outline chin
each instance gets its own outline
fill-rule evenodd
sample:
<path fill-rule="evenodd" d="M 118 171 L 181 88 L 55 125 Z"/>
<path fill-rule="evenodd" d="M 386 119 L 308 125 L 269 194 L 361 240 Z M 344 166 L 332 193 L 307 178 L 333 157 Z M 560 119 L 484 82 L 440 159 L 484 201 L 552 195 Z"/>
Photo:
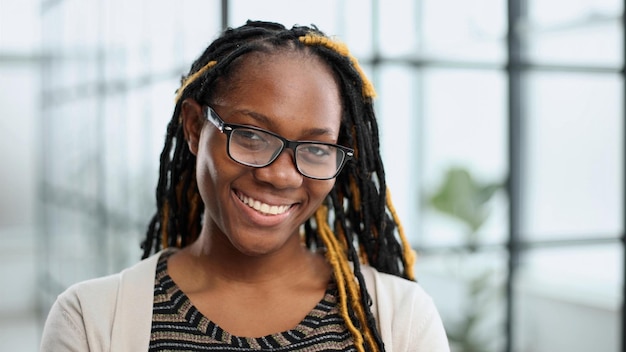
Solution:
<path fill-rule="evenodd" d="M 296 235 L 298 247 L 300 243 L 299 238 L 299 231 L 290 230 L 291 234 L 280 228 L 275 228 L 271 230 L 267 228 L 263 230 L 259 229 L 243 232 L 239 232 L 233 233 L 229 240 L 234 249 L 243 255 L 251 257 L 256 257 L 273 254 L 285 250 L 289 251 L 293 249 L 296 242 L 294 242 L 292 236 Z"/>

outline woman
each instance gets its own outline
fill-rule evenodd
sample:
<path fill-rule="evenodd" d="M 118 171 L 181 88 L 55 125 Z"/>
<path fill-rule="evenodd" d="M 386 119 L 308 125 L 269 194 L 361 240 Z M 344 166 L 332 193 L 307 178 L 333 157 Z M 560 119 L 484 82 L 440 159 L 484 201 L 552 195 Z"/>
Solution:
<path fill-rule="evenodd" d="M 373 88 L 348 50 L 315 28 L 299 27 L 288 29 L 275 23 L 249 22 L 240 28 L 226 30 L 194 63 L 178 91 L 173 116 L 168 128 L 157 189 L 157 209 L 143 245 L 145 260 L 119 274 L 78 284 L 62 293 L 50 312 L 42 342 L 42 351 L 198 351 L 202 350 L 355 351 L 449 351 L 445 333 L 431 298 L 412 279 L 413 254 L 401 230 L 387 192 L 372 101 Z"/>

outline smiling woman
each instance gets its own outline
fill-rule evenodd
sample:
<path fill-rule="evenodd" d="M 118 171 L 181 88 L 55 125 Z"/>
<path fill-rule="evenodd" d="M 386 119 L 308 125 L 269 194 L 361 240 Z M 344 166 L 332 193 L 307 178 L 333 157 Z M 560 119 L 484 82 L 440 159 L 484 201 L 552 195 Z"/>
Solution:
<path fill-rule="evenodd" d="M 278 23 L 250 22 L 241 27 L 224 31 L 193 64 L 178 91 L 173 115 L 167 129 L 156 195 L 157 208 L 143 244 L 144 260 L 119 274 L 78 284 L 61 294 L 48 316 L 41 350 L 104 351 L 275 350 L 290 351 L 449 351 L 447 340 L 439 315 L 431 299 L 413 279 L 414 255 L 402 231 L 388 193 L 378 143 L 378 132 L 373 106 L 374 89 L 346 47 L 315 28 L 298 26 L 288 29 Z"/>

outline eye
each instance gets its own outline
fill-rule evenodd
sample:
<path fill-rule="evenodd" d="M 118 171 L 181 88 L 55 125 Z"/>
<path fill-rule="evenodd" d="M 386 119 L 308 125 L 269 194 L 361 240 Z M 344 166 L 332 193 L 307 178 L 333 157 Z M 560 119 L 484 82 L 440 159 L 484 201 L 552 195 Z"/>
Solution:
<path fill-rule="evenodd" d="M 237 137 L 243 140 L 261 140 L 263 139 L 260 132 L 256 131 L 257 130 L 245 129 L 237 129 L 235 132 Z"/>
<path fill-rule="evenodd" d="M 303 162 L 310 163 L 320 164 L 321 163 L 328 163 L 329 160 L 333 160 L 332 156 L 336 154 L 336 147 L 320 144 L 302 144 L 298 149 L 298 156 Z"/>
<path fill-rule="evenodd" d="M 251 129 L 242 128 L 238 128 L 233 130 L 231 138 L 233 142 L 242 147 L 252 150 L 261 150 L 267 147 L 270 143 L 268 140 L 268 135 L 265 133 Z"/>
<path fill-rule="evenodd" d="M 330 148 L 329 146 L 321 145 L 310 145 L 304 148 L 303 148 L 306 153 L 317 156 L 318 157 L 322 157 L 326 156 L 330 154 L 329 150 Z"/>

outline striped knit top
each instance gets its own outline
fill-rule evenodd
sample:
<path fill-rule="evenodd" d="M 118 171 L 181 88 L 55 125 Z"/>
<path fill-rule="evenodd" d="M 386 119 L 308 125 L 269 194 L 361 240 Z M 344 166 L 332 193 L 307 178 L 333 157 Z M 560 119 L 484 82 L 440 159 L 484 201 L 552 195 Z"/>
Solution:
<path fill-rule="evenodd" d="M 168 275 L 167 266 L 167 258 L 175 251 L 165 251 L 161 256 L 156 270 L 151 337 L 149 351 L 231 351 L 235 352 L 252 351 L 355 351 L 352 336 L 346 327 L 338 309 L 336 284 L 331 282 L 323 298 L 309 314 L 296 327 L 291 330 L 256 338 L 234 336 L 221 328 L 199 312 L 184 293 L 178 287 Z"/>

